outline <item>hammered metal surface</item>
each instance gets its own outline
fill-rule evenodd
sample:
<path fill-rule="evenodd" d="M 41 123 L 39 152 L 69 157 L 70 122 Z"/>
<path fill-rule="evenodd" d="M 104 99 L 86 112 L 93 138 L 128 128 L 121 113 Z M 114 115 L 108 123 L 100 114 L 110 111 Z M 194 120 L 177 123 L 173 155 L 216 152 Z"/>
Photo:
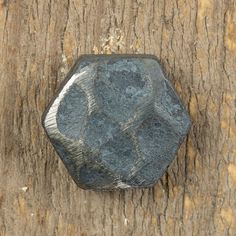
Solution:
<path fill-rule="evenodd" d="M 176 152 L 187 133 L 190 126 L 190 119 L 178 96 L 173 89 L 170 83 L 165 77 L 156 58 L 152 56 L 130 56 L 126 55 L 100 56 L 83 56 L 76 63 L 68 75 L 66 81 L 48 107 L 43 116 L 43 125 L 51 142 L 76 183 L 84 189 L 100 189 L 106 190 L 118 188 L 141 187 L 151 187 L 161 177 L 175 156 Z"/>

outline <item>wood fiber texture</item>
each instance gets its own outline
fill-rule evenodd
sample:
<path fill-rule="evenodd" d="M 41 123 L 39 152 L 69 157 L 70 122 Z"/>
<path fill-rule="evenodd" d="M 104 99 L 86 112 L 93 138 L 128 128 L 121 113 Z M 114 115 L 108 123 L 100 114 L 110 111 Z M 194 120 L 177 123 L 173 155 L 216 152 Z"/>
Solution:
<path fill-rule="evenodd" d="M 118 235 L 152 236 L 157 235 L 236 235 L 236 54 L 236 6 L 234 0 L 103 0 L 1 0 L 0 5 L 0 182 L 0 235 L 79 235 L 83 236 Z M 187 138 L 178 153 L 177 157 L 164 176 L 153 188 L 111 192 L 96 192 L 80 190 L 72 180 L 59 158 L 55 153 L 45 134 L 41 125 L 41 115 L 75 60 L 82 54 L 90 53 L 144 53 L 156 55 L 190 113 L 193 125 Z"/>

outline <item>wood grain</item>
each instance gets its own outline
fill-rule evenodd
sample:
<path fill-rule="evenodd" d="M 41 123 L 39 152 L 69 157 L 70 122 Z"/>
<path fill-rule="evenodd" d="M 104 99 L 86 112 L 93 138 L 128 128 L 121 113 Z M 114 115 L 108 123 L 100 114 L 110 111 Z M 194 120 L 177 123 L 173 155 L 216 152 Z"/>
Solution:
<path fill-rule="evenodd" d="M 232 0 L 74 0 L 0 0 L 0 7 L 0 148 L 0 235 L 79 235 L 83 236 L 102 235 L 148 235 L 236 235 L 236 47 L 236 3 Z M 77 188 L 49 143 L 41 126 L 41 114 L 63 80 L 76 58 L 85 53 L 141 53 L 154 54 L 159 58 L 166 72 L 189 110 L 193 123 L 190 133 L 169 170 L 153 189 L 109 192 L 99 192 L 85 191 Z"/>

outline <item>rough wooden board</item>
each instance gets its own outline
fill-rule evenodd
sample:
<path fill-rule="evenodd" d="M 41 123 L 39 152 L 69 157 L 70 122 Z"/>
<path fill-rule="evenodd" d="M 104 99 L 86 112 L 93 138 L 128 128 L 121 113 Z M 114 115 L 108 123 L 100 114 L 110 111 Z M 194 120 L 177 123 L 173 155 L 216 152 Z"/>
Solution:
<path fill-rule="evenodd" d="M 1 0 L 0 11 L 0 131 L 0 235 L 141 235 L 236 235 L 236 66 L 236 6 L 233 0 L 195 0 L 190 1 L 176 0 L 135 0 L 70 0 L 66 1 L 52 0 Z M 80 55 L 86 53 L 146 53 L 153 54 L 160 58 L 162 64 L 191 114 L 193 125 L 190 134 L 169 171 L 153 189 L 97 193 L 78 189 L 50 145 L 41 127 L 41 114 L 75 59 Z"/>

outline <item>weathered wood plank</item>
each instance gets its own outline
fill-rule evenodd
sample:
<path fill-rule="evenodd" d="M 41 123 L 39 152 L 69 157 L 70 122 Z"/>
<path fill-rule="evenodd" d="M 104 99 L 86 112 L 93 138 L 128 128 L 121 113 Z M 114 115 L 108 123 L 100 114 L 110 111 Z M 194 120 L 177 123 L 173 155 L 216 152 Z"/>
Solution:
<path fill-rule="evenodd" d="M 150 0 L 69 0 L 65 1 L 53 0 L 2 0 L 0 4 L 0 96 L 0 235 L 166 235 L 236 235 L 236 68 L 236 7 L 234 0 Z M 193 124 L 190 134 L 180 150 L 176 159 L 165 176 L 151 189 L 96 193 L 78 189 L 50 145 L 41 127 L 41 114 L 76 58 L 83 53 L 144 53 L 153 54 L 158 57 L 191 114 Z"/>

